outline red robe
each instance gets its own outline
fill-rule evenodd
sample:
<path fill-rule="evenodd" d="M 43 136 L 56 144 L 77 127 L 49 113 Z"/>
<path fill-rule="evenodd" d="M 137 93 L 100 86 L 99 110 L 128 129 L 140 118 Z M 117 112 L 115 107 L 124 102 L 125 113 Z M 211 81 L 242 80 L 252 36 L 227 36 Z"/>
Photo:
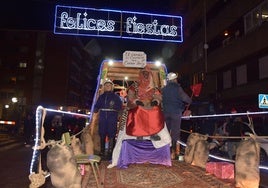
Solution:
<path fill-rule="evenodd" d="M 154 100 L 157 100 L 159 105 L 160 103 L 161 95 L 158 89 L 154 87 L 152 79 L 152 74 L 149 70 L 149 78 L 144 78 L 141 71 L 139 83 L 136 83 L 128 88 L 128 107 L 131 109 L 128 111 L 128 115 L 126 127 L 126 134 L 133 136 L 148 136 L 153 135 L 159 132 L 163 129 L 164 125 L 164 120 L 162 112 L 160 106 L 151 106 L 151 102 Z M 144 106 L 138 106 L 134 103 L 138 100 L 143 102 Z"/>
<path fill-rule="evenodd" d="M 141 107 L 142 106 L 137 106 L 137 107 L 130 110 L 129 109 L 128 115 L 126 129 L 126 133 L 127 135 L 136 136 L 148 136 L 156 134 L 162 130 L 164 126 L 164 120 L 162 112 L 159 106 L 155 106 L 150 109 L 146 109 Z"/>

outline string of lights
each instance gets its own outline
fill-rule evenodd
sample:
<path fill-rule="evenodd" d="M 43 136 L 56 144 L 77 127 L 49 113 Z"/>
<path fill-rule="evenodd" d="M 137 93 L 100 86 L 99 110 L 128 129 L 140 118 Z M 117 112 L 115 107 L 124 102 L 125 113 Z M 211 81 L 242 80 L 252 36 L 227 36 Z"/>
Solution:
<path fill-rule="evenodd" d="M 72 115 L 84 117 L 89 118 L 90 116 L 85 114 L 77 113 L 66 111 L 57 110 L 53 109 L 46 108 L 46 111 L 54 112 L 59 113 Z"/>
<path fill-rule="evenodd" d="M 34 169 L 36 166 L 37 165 L 36 162 L 39 161 L 39 156 L 40 152 L 38 148 L 38 147 L 40 144 L 41 122 L 43 114 L 44 108 L 42 106 L 38 106 L 36 110 L 36 128 L 35 143 L 33 149 L 33 153 L 31 162 L 30 167 L 30 174 L 34 173 L 35 171 Z"/>
<path fill-rule="evenodd" d="M 41 106 L 38 106 L 36 110 L 36 126 L 35 143 L 33 149 L 33 153 L 30 168 L 30 174 L 35 173 L 39 170 L 36 169 L 39 161 L 40 153 L 41 136 L 42 132 L 42 119 L 44 119 L 44 112 L 48 111 L 51 112 L 66 114 L 78 116 L 87 118 L 91 117 L 88 115 L 77 113 L 66 111 L 57 110 L 48 108 L 45 108 Z"/>
<path fill-rule="evenodd" d="M 208 118 L 223 117 L 239 116 L 252 115 L 257 115 L 268 114 L 268 111 L 262 111 L 260 112 L 253 112 L 237 113 L 231 113 L 221 114 L 205 115 L 197 115 L 191 116 L 193 115 L 187 116 L 183 116 L 182 119 L 187 119 L 202 118 Z"/>

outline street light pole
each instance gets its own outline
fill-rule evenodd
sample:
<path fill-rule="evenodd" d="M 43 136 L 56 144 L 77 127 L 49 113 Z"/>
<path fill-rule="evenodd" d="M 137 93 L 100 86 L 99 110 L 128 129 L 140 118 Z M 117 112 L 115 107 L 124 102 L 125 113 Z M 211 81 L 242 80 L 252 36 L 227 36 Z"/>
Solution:
<path fill-rule="evenodd" d="M 207 40 L 207 28 L 206 13 L 206 0 L 204 0 L 204 60 L 205 68 L 204 66 L 205 72 L 206 74 L 207 72 L 207 51 L 208 47 Z"/>

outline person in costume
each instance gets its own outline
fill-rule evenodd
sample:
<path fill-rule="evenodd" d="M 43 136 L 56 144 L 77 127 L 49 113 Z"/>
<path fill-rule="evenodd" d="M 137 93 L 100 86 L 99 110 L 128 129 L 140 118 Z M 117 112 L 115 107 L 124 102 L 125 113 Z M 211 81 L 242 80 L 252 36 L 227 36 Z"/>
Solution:
<path fill-rule="evenodd" d="M 177 80 L 178 75 L 172 72 L 167 75 L 167 79 L 168 83 L 167 84 L 162 90 L 162 99 L 163 109 L 166 125 L 170 133 L 172 139 L 171 156 L 172 160 L 173 158 L 174 160 L 179 153 L 179 144 L 178 147 L 176 142 L 180 140 L 180 136 L 181 122 L 182 113 L 185 109 L 185 105 L 189 105 L 192 103 L 192 99 L 184 91 L 180 85 Z"/>
<path fill-rule="evenodd" d="M 120 97 L 112 91 L 114 86 L 112 81 L 110 80 L 105 80 L 103 84 L 104 89 L 104 93 L 100 95 L 94 107 L 94 111 L 95 113 L 99 112 L 99 131 L 101 150 L 100 155 L 105 157 L 103 158 L 111 158 L 112 153 L 115 143 L 115 139 L 117 132 L 118 113 L 122 108 L 122 101 Z M 106 137 L 108 137 L 109 143 L 108 148 L 108 152 L 109 153 L 105 152 L 105 147 Z"/>
<path fill-rule="evenodd" d="M 171 138 L 166 126 L 165 126 L 163 114 L 161 110 L 161 94 L 159 89 L 155 85 L 153 81 L 153 76 L 152 72 L 150 68 L 146 66 L 145 68 L 139 71 L 139 79 L 127 88 L 127 105 L 122 113 L 121 120 L 119 124 L 119 130 L 115 147 L 113 151 L 112 159 L 111 164 L 108 165 L 107 168 L 112 168 L 116 166 L 119 168 L 125 168 L 125 159 L 121 158 L 124 154 L 126 152 L 123 146 L 124 141 L 129 139 L 131 140 L 135 139 L 141 141 L 141 143 L 146 143 L 149 139 L 155 149 L 161 148 L 167 146 L 165 145 L 171 146 Z M 164 153 L 167 159 L 161 161 L 161 163 L 171 167 L 171 160 L 169 151 L 166 152 L 168 153 Z"/>
<path fill-rule="evenodd" d="M 151 139 L 157 139 L 157 140 L 161 139 L 157 134 L 164 126 L 164 119 L 159 105 L 161 104 L 161 94 L 158 88 L 155 87 L 153 80 L 153 76 L 150 68 L 147 66 L 139 72 L 139 81 L 135 82 L 128 88 L 127 99 L 127 108 L 129 109 L 128 114 L 126 128 L 126 135 L 136 136 L 139 140 L 144 136 L 151 136 Z"/>

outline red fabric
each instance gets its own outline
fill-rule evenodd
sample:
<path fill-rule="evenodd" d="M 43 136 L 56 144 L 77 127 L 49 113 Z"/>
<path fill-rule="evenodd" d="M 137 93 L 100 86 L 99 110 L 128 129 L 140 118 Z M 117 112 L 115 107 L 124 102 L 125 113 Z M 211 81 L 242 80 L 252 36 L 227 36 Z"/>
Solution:
<path fill-rule="evenodd" d="M 163 129 L 164 125 L 164 119 L 161 110 L 158 106 L 155 106 L 151 109 L 145 109 L 139 106 L 135 108 L 130 110 L 129 109 L 128 115 L 126 129 L 126 133 L 127 135 L 136 136 L 148 136 L 153 135 L 159 132 Z"/>
<path fill-rule="evenodd" d="M 234 164 L 226 162 L 208 162 L 206 165 L 206 171 L 209 173 L 213 174 L 217 177 L 221 179 L 234 179 Z"/>
<path fill-rule="evenodd" d="M 192 85 L 191 88 L 192 91 L 194 96 L 197 97 L 199 96 L 202 88 L 202 83 L 197 83 L 199 84 Z"/>

